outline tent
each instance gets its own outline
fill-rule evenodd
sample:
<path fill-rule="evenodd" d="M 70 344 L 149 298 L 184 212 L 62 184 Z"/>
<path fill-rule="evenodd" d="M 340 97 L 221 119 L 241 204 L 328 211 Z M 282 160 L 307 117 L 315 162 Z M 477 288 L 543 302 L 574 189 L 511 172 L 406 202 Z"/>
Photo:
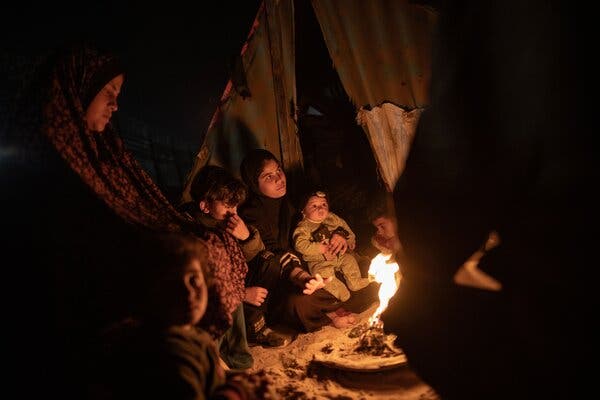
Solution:
<path fill-rule="evenodd" d="M 248 149 L 265 148 L 280 158 L 288 177 L 304 176 L 314 183 L 325 184 L 347 181 L 337 186 L 339 197 L 350 201 L 356 193 L 370 193 L 373 182 L 390 193 L 402 171 L 420 114 L 427 105 L 431 70 L 430 52 L 437 16 L 436 10 L 426 5 L 400 0 L 350 1 L 330 0 L 299 1 L 287 0 L 265 0 L 261 4 L 246 41 L 242 49 L 185 183 L 181 199 L 182 204 L 191 200 L 189 190 L 193 177 L 204 164 L 222 165 L 239 176 L 239 165 Z M 367 182 L 352 193 L 341 189 L 351 183 Z"/>

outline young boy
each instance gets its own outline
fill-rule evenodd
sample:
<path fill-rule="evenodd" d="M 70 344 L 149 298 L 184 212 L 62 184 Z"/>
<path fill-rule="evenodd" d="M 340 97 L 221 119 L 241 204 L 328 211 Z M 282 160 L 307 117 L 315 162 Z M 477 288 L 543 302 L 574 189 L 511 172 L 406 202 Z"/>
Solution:
<path fill-rule="evenodd" d="M 237 319 L 231 331 L 227 333 L 221 347 L 225 361 L 227 362 L 227 352 L 238 353 L 237 358 L 245 354 L 251 358 L 248 347 L 248 337 L 252 344 L 258 344 L 269 347 L 279 347 L 289 343 L 290 339 L 267 327 L 264 316 L 268 292 L 269 283 L 254 279 L 256 269 L 260 269 L 261 259 L 260 254 L 266 249 L 257 229 L 245 223 L 237 213 L 237 208 L 246 198 L 246 189 L 244 184 L 225 169 L 218 166 L 209 165 L 202 168 L 195 177 L 190 190 L 191 195 L 198 208 L 190 213 L 195 220 L 206 227 L 216 229 L 230 234 L 236 239 L 244 254 L 246 261 L 252 265 L 251 270 L 245 278 L 246 285 L 245 289 L 244 302 L 236 312 Z"/>
<path fill-rule="evenodd" d="M 398 237 L 395 216 L 390 198 L 383 197 L 374 201 L 368 212 L 368 217 L 375 229 L 375 233 L 371 239 L 371 245 L 378 251 L 386 255 L 390 254 L 397 255 L 402 251 L 402 246 Z"/>
<path fill-rule="evenodd" d="M 220 363 L 216 344 L 208 333 L 197 327 L 208 306 L 208 292 L 212 280 L 207 267 L 207 244 L 194 236 L 181 234 L 149 234 L 139 242 L 139 259 L 135 261 L 142 274 L 138 286 L 140 303 L 138 318 L 125 320 L 104 334 L 106 340 L 99 377 L 98 398 L 128 399 L 132 398 L 249 399 L 271 398 L 272 392 L 269 383 L 257 375 L 224 370 Z"/>
<path fill-rule="evenodd" d="M 350 291 L 355 291 L 365 288 L 369 283 L 368 278 L 363 278 L 357 261 L 353 255 L 346 251 L 355 249 L 355 235 L 346 222 L 341 218 L 329 210 L 327 195 L 322 191 L 314 191 L 305 196 L 302 212 L 303 219 L 299 222 L 293 234 L 293 239 L 295 248 L 307 263 L 310 272 L 314 275 L 318 273 L 325 278 L 332 277 L 332 281 L 326 285 L 325 289 L 338 299 L 343 302 L 350 298 Z M 336 277 L 336 272 L 340 273 L 345 280 L 345 284 Z"/>
<path fill-rule="evenodd" d="M 373 257 L 380 253 L 387 255 L 391 255 L 389 262 L 398 262 L 397 258 L 400 256 L 403 249 L 398 236 L 396 221 L 391 195 L 385 195 L 373 200 L 367 212 L 369 220 L 375 229 L 375 232 L 371 238 L 371 244 L 373 249 L 368 256 Z M 396 282 L 399 286 L 402 277 L 401 270 L 395 273 Z"/>
<path fill-rule="evenodd" d="M 225 169 L 219 166 L 207 165 L 201 169 L 195 177 L 189 190 L 197 208 L 189 213 L 196 221 L 209 228 L 215 228 L 227 232 L 237 239 L 247 261 L 251 260 L 265 248 L 258 232 L 254 227 L 246 225 L 237 213 L 237 208 L 246 198 L 246 189 L 243 183 L 232 175 Z"/>

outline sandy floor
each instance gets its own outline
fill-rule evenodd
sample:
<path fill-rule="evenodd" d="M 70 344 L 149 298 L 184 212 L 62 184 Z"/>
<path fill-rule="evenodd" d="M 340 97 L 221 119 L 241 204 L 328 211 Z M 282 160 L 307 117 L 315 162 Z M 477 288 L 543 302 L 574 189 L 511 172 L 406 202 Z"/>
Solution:
<path fill-rule="evenodd" d="M 403 354 L 394 355 L 394 360 L 400 360 L 385 367 L 381 367 L 391 360 L 370 356 L 359 357 L 359 360 L 335 359 L 343 349 L 354 349 L 359 343 L 359 338 L 351 337 L 353 327 L 341 330 L 331 326 L 327 326 L 316 332 L 300 335 L 286 347 L 275 349 L 257 346 L 250 348 L 256 362 L 251 371 L 264 370 L 283 399 L 327 399 L 352 400 L 356 399 L 439 400 L 438 395 L 411 370 Z M 359 314 L 356 326 L 365 326 L 369 317 L 375 310 L 376 304 L 363 313 Z M 390 335 L 387 339 L 394 340 Z"/>

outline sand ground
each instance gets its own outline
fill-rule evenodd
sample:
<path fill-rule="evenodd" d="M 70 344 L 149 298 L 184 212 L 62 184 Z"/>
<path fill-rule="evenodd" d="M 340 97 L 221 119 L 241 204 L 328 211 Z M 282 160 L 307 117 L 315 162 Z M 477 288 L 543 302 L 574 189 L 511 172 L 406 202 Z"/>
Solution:
<path fill-rule="evenodd" d="M 376 367 L 387 363 L 383 359 L 379 362 L 378 357 L 367 355 L 352 364 L 349 369 L 347 359 L 335 360 L 337 350 L 355 348 L 359 339 L 349 337 L 353 328 L 339 329 L 332 326 L 325 326 L 319 331 L 300 335 L 290 344 L 282 348 L 265 348 L 258 346 L 250 348 L 254 358 L 254 367 L 249 371 L 253 372 L 264 370 L 282 399 L 306 400 L 311 399 L 378 399 L 411 400 L 439 400 L 439 396 L 411 370 L 409 361 L 381 368 Z M 374 313 L 377 303 L 357 316 L 357 322 L 354 327 L 359 325 L 366 326 L 368 318 Z M 322 364 L 324 353 L 328 362 Z M 366 368 L 360 368 L 361 362 Z"/>

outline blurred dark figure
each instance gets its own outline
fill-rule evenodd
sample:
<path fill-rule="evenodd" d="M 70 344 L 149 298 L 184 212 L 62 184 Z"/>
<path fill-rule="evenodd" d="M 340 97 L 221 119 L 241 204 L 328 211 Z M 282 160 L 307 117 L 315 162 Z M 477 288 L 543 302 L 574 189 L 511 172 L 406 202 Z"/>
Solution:
<path fill-rule="evenodd" d="M 431 105 L 421 119 L 403 176 L 394 191 L 399 236 L 403 240 L 402 285 L 383 316 L 385 329 L 398 335 L 397 344 L 406 351 L 410 365 L 445 399 L 572 398 L 586 383 L 584 361 L 590 348 L 585 325 L 591 315 L 583 312 L 590 303 L 583 283 L 588 280 L 590 237 L 587 232 L 595 207 L 590 191 L 593 181 L 591 134 L 580 125 L 584 114 L 580 76 L 582 38 L 575 29 L 574 10 L 558 2 L 468 2 L 441 4 L 438 36 L 434 52 Z M 483 242 L 494 228 L 502 239 L 500 245 L 480 260 L 479 268 L 502 283 L 500 292 L 455 285 L 452 275 Z"/>
<path fill-rule="evenodd" d="M 142 272 L 135 288 L 140 295 L 137 317 L 124 319 L 113 325 L 103 333 L 98 373 L 91 378 L 99 383 L 91 398 L 100 400 L 113 399 L 146 399 L 245 400 L 274 398 L 275 394 L 263 372 L 249 373 L 232 370 L 225 370 L 220 361 L 217 344 L 208 332 L 198 325 L 209 305 L 209 289 L 214 283 L 209 260 L 209 250 L 206 242 L 192 235 L 176 234 L 162 234 L 143 237 L 134 245 L 139 255 L 137 260 L 132 261 L 132 267 Z"/>
<path fill-rule="evenodd" d="M 0 205 L 4 235 L 2 243 L 5 305 L 4 322 L 10 327 L 7 342 L 13 351 L 5 351 L 9 356 L 10 372 L 22 380 L 10 378 L 6 382 L 15 385 L 16 396 L 31 398 L 42 396 L 82 399 L 86 390 L 85 381 L 89 378 L 88 367 L 96 362 L 88 354 L 91 341 L 108 324 L 130 314 L 139 272 L 131 268 L 133 239 L 142 231 L 181 231 L 189 228 L 190 222 L 173 207 L 134 157 L 125 147 L 117 128 L 118 98 L 125 80 L 125 68 L 111 52 L 93 45 L 77 42 L 54 50 L 35 72 L 36 76 L 15 102 L 14 119 L 0 142 Z"/>

